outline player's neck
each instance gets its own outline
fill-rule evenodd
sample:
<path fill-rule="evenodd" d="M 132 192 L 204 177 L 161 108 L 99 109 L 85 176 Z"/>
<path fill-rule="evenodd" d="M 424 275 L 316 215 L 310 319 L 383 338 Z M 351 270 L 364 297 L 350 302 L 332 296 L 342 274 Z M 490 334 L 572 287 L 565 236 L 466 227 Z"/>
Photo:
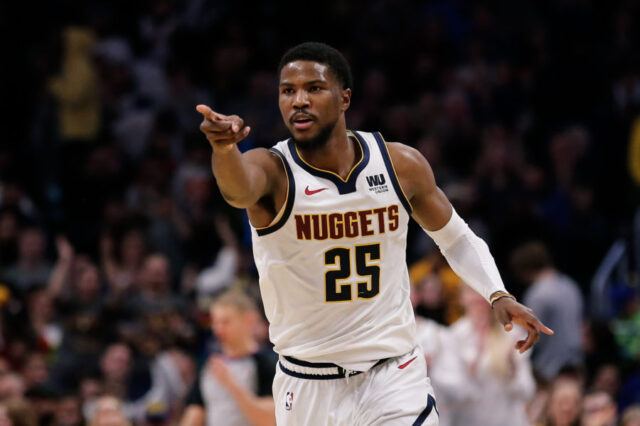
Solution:
<path fill-rule="evenodd" d="M 337 124 L 332 132 L 330 137 L 326 144 L 322 148 L 310 150 L 306 150 L 298 147 L 298 152 L 306 162 L 317 168 L 335 173 L 344 179 L 348 176 L 355 163 L 358 162 L 362 154 L 358 143 L 347 135 L 345 122 L 341 119 Z"/>

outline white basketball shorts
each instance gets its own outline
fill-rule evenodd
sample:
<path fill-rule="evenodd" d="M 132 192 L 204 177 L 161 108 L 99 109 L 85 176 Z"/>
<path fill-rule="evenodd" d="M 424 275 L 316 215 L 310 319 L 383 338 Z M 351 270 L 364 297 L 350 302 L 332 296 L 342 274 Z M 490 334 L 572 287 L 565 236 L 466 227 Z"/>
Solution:
<path fill-rule="evenodd" d="M 395 426 L 421 425 L 430 426 L 438 426 L 438 416 L 432 387 L 428 378 L 426 364 L 422 350 L 417 346 L 410 352 L 401 356 L 381 361 L 369 370 L 365 372 L 346 371 L 334 364 L 326 363 L 311 363 L 288 357 L 280 357 L 273 385 L 273 394 L 276 410 L 276 418 L 278 426 L 370 426 L 374 425 Z"/>

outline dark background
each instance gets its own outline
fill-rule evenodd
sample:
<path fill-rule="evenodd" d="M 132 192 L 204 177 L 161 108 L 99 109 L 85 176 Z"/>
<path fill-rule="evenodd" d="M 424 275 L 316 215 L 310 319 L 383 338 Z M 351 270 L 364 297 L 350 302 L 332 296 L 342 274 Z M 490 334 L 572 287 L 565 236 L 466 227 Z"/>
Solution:
<path fill-rule="evenodd" d="M 288 136 L 277 108 L 277 63 L 285 50 L 304 40 L 324 41 L 339 49 L 350 62 L 355 80 L 347 127 L 380 132 L 388 139 L 417 147 L 431 163 L 438 182 L 461 213 L 490 246 L 510 290 L 520 297 L 525 287 L 509 271 L 509 256 L 518 245 L 535 238 L 547 244 L 557 267 L 576 280 L 586 297 L 585 322 L 591 318 L 590 283 L 597 268 L 615 239 L 631 240 L 631 221 L 639 203 L 638 182 L 633 182 L 628 170 L 630 130 L 640 107 L 640 3 L 633 1 L 604 2 L 581 0 L 542 1 L 329 1 L 314 3 L 192 0 L 186 1 L 157 0 L 153 1 L 99 1 L 1 2 L 0 9 L 0 268 L 8 294 L 3 305 L 2 353 L 9 371 L 23 371 L 26 356 L 40 353 L 46 361 L 47 379 L 41 383 L 57 392 L 79 393 L 80 376 L 90 376 L 103 349 L 113 342 L 127 340 L 142 363 L 168 348 L 178 348 L 185 357 L 202 358 L 208 338 L 205 309 L 193 288 L 193 277 L 212 264 L 222 246 L 233 246 L 240 257 L 235 278 L 256 295 L 246 215 L 224 204 L 209 171 L 209 146 L 198 130 L 200 118 L 193 107 L 202 101 L 221 113 L 240 115 L 253 130 L 241 149 L 271 145 Z M 151 253 L 166 255 L 170 269 L 158 280 L 180 325 L 171 336 L 159 337 L 141 325 L 148 314 L 140 304 L 123 305 L 123 294 L 141 292 L 138 274 Z M 97 269 L 101 302 L 89 310 L 71 289 L 50 295 L 50 272 L 59 264 L 61 235 L 72 246 L 83 267 Z M 64 343 L 75 330 L 68 320 L 86 309 L 96 318 L 95 347 L 81 357 L 89 368 L 81 373 L 60 365 L 79 350 Z M 63 36 L 69 27 L 80 27 L 92 34 L 84 59 L 88 70 L 78 78 L 66 67 L 68 44 Z M 30 308 L 35 294 L 43 293 L 51 306 L 45 324 L 57 324 L 64 337 L 58 346 L 44 342 Z M 418 232 L 409 234 L 408 259 L 412 264 L 434 249 Z M 19 266 L 45 271 L 34 282 L 13 283 Z M 43 237 L 44 247 L 20 250 L 21 238 L 31 230 Z M 107 270 L 108 257 L 124 277 L 126 292 L 121 294 Z M 64 131 L 63 108 L 77 109 L 66 118 L 84 129 L 80 135 Z M 637 307 L 608 313 L 604 325 L 618 316 L 634 317 Z M 53 80 L 68 77 L 71 82 L 62 94 L 52 89 Z M 98 124 L 92 129 L 76 110 L 92 111 Z M 625 363 L 623 378 L 637 370 L 637 357 Z M 154 348 L 137 348 L 139 339 L 152 339 Z M 623 300 L 634 299 L 632 291 L 623 293 Z M 631 259 L 626 272 L 638 271 Z"/>

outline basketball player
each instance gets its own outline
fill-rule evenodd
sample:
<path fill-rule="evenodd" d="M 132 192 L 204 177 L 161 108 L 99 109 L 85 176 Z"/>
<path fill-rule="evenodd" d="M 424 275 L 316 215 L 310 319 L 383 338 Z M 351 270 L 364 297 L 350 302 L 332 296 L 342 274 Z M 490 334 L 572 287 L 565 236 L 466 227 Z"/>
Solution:
<path fill-rule="evenodd" d="M 270 337 L 280 358 L 273 387 L 278 425 L 438 425 L 437 412 L 421 349 L 417 348 L 405 254 L 408 218 L 413 217 L 435 241 L 454 270 L 493 305 L 494 314 L 508 332 L 517 323 L 528 331 L 527 338 L 515 345 L 523 353 L 539 339 L 539 332 L 553 333 L 506 291 L 487 245 L 474 234 L 454 210 L 435 182 L 429 163 L 414 148 L 398 143 L 387 143 L 380 134 L 346 129 L 345 113 L 350 106 L 352 79 L 348 63 L 338 51 L 321 43 L 303 43 L 286 52 L 279 65 L 279 109 L 292 137 L 268 149 L 255 149 L 242 154 L 235 145 L 250 134 L 241 117 L 222 115 L 201 104 L 196 109 L 205 117 L 200 127 L 213 149 L 212 168 L 219 187 L 228 204 L 247 210 L 252 229 L 254 258 L 259 272 L 261 292 L 270 326 Z"/>

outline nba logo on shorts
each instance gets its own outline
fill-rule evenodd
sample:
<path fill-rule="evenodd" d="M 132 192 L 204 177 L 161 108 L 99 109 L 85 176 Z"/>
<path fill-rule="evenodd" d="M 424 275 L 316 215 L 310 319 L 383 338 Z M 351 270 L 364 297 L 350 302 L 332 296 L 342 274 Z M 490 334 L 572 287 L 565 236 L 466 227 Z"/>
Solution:
<path fill-rule="evenodd" d="M 287 392 L 286 397 L 285 404 L 285 408 L 288 412 L 289 411 L 292 409 L 293 403 L 293 392 Z"/>

